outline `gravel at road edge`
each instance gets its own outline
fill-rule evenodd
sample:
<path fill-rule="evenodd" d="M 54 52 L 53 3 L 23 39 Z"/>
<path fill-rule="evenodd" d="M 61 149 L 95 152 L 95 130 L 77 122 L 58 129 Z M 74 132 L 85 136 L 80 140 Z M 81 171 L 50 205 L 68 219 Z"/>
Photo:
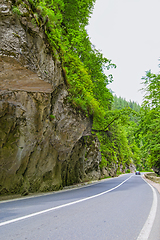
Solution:
<path fill-rule="evenodd" d="M 145 173 L 142 177 L 150 184 L 157 189 L 160 194 L 160 184 L 158 183 L 156 183 L 152 181 L 145 177 Z"/>

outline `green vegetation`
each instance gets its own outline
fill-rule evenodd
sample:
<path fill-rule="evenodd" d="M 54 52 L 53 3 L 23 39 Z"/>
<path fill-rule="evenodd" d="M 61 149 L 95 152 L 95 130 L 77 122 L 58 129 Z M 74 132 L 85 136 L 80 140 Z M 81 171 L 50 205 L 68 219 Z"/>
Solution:
<path fill-rule="evenodd" d="M 112 75 L 106 76 L 103 70 L 117 67 L 110 60 L 106 58 L 97 50 L 94 47 L 90 41 L 85 27 L 86 27 L 94 6 L 95 0 L 27 0 L 23 1 L 19 0 L 12 0 L 12 11 L 19 16 L 25 16 L 30 21 L 44 31 L 50 45 L 51 51 L 55 60 L 60 62 L 63 70 L 64 79 L 69 91 L 69 95 L 68 100 L 77 111 L 81 111 L 87 116 L 92 115 L 93 119 L 93 124 L 92 133 L 97 135 L 101 145 L 102 160 L 100 164 L 100 168 L 107 167 L 115 167 L 120 175 L 120 168 L 125 172 L 127 167 L 132 163 L 136 165 L 136 168 L 140 170 L 160 165 L 160 146 L 159 142 L 160 136 L 160 114 L 159 99 L 160 87 L 159 83 L 160 75 L 154 75 L 149 71 L 144 79 L 145 90 L 147 94 L 142 108 L 135 102 L 127 102 L 125 99 L 114 97 L 107 87 L 107 84 L 113 80 Z M 55 117 L 50 116 L 51 120 Z"/>
<path fill-rule="evenodd" d="M 144 164 L 149 168 L 153 168 L 155 172 L 160 175 L 160 74 L 154 74 L 150 72 L 152 71 L 148 71 L 147 73 L 146 71 L 146 76 L 142 78 L 144 87 L 143 89 L 145 92 L 144 100 L 140 113 L 140 118 L 139 125 L 136 132 L 137 136 L 137 139 L 141 148 L 142 155 Z"/>
<path fill-rule="evenodd" d="M 55 116 L 53 115 L 51 115 L 49 116 L 50 120 L 55 119 Z"/>
<path fill-rule="evenodd" d="M 26 16 L 44 30 L 50 44 L 52 53 L 55 58 L 61 62 L 66 82 L 70 93 L 69 100 L 75 108 L 79 109 L 87 115 L 92 113 L 96 117 L 101 119 L 105 115 L 104 110 L 108 108 L 112 100 L 112 95 L 106 87 L 109 81 L 112 81 L 112 75 L 107 76 L 103 73 L 105 68 L 115 67 L 115 65 L 111 63 L 111 61 L 103 57 L 103 56 L 100 52 L 93 48 L 86 30 L 85 28 L 88 23 L 88 20 L 93 8 L 95 0 L 78 0 L 69 2 L 65 0 L 29 0 L 23 1 L 19 0 L 17 1 L 13 0 L 13 6 L 12 8 L 13 12 L 21 16 Z M 27 8 L 28 15 L 25 13 Z"/>
<path fill-rule="evenodd" d="M 141 107 L 133 102 L 128 102 L 124 99 L 114 96 L 113 108 L 121 109 L 123 107 L 130 106 L 133 110 L 137 112 L 134 116 L 130 115 L 130 119 L 129 124 L 125 126 L 127 134 L 128 143 L 132 152 L 132 156 L 134 164 L 135 164 L 137 169 L 141 171 L 151 171 L 152 167 L 156 173 L 160 175 L 160 115 L 160 74 L 153 74 L 149 70 L 143 78 L 142 77 L 143 90 L 145 94 L 143 103 Z"/>
<path fill-rule="evenodd" d="M 106 132 L 104 131 L 97 134 L 100 141 L 101 145 L 102 160 L 100 166 L 101 168 L 105 167 L 110 168 L 114 166 L 117 167 L 117 176 L 120 172 L 119 166 L 123 172 L 128 172 L 131 170 L 126 169 L 130 164 L 134 164 L 138 170 L 143 168 L 141 161 L 140 147 L 139 149 L 138 145 L 135 140 L 135 131 L 138 125 L 139 118 L 138 116 L 140 111 L 140 107 L 137 103 L 133 102 L 128 102 L 120 97 L 114 96 L 114 101 L 113 101 L 111 110 L 107 112 L 108 116 L 107 117 L 108 124 L 108 128 L 106 128 Z"/>

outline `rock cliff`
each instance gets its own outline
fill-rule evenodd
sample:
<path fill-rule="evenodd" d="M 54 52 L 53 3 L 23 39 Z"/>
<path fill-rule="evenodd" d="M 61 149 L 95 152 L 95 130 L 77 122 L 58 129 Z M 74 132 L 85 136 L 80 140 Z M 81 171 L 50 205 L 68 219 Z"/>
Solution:
<path fill-rule="evenodd" d="M 101 159 L 101 155 L 99 151 L 99 142 L 90 132 L 92 124 L 92 120 L 86 117 L 81 113 L 77 112 L 70 104 L 67 99 L 68 93 L 61 65 L 59 61 L 54 58 L 43 30 L 33 25 L 27 17 L 18 18 L 11 12 L 11 1 L 0 0 L 0 100 L 0 194 L 20 193 L 24 195 L 30 192 L 43 191 L 47 191 L 59 189 L 63 186 L 91 179 L 96 179 L 100 178 L 100 174 L 99 163 Z"/>

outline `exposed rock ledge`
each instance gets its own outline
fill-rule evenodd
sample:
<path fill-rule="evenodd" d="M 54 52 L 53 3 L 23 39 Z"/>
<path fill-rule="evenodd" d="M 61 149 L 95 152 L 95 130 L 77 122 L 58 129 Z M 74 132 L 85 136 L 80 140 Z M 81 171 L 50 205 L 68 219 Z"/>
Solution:
<path fill-rule="evenodd" d="M 0 71 L 0 194 L 19 193 L 26 195 L 28 192 L 45 191 L 59 189 L 63 186 L 90 179 L 96 179 L 100 177 L 99 163 L 101 159 L 101 155 L 99 151 L 99 141 L 93 136 L 85 137 L 86 133 L 90 133 L 91 121 L 82 114 L 78 113 L 70 105 L 67 100 L 68 92 L 64 81 L 60 63 L 54 59 L 50 51 L 49 47 L 42 29 L 35 29 L 31 23 L 27 23 L 27 19 L 18 19 L 11 13 L 11 2 L 4 0 L 0 2 Z"/>
<path fill-rule="evenodd" d="M 13 58 L 8 57 L 4 56 L 0 56 L 0 91 L 17 91 L 36 92 L 52 93 L 53 89 L 51 84 L 44 81 L 39 78 L 36 73 L 22 66 Z"/>

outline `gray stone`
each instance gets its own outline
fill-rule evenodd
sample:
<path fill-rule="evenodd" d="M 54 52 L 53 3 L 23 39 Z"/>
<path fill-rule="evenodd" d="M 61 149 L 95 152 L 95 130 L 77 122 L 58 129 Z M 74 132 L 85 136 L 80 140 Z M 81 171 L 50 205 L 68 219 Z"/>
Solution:
<path fill-rule="evenodd" d="M 0 103 L 0 194 L 5 194 L 20 193 L 24 196 L 30 192 L 57 190 L 63 186 L 91 179 L 98 179 L 100 176 L 99 163 L 101 159 L 98 140 L 94 137 L 85 141 L 86 136 L 91 134 L 92 119 L 84 116 L 83 113 L 79 113 L 71 106 L 67 100 L 68 93 L 61 64 L 53 55 L 43 30 L 32 25 L 28 18 L 17 18 L 11 11 L 11 2 L 4 0 L 0 2 Z M 89 147 L 90 140 L 92 143 Z"/>

